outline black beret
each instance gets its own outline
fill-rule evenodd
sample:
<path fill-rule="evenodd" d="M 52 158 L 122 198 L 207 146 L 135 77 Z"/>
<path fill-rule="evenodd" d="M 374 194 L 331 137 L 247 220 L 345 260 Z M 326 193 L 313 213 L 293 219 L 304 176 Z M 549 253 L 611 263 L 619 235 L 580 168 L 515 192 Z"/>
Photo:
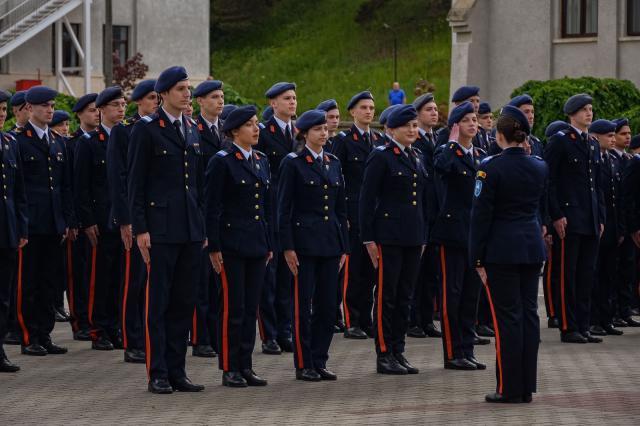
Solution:
<path fill-rule="evenodd" d="M 263 121 L 267 121 L 271 119 L 273 117 L 274 113 L 274 111 L 272 107 L 271 106 L 267 106 L 263 111 L 261 116 L 263 120 Z"/>
<path fill-rule="evenodd" d="M 530 126 L 527 118 L 523 112 L 517 107 L 511 105 L 507 105 L 502 108 L 500 115 L 505 116 L 512 118 L 516 121 L 514 128 L 517 130 L 523 130 L 528 136 L 531 132 Z"/>
<path fill-rule="evenodd" d="M 572 115 L 581 109 L 588 104 L 592 104 L 593 100 L 592 97 L 587 94 L 578 94 L 569 98 L 566 102 L 563 108 L 563 112 L 568 115 Z"/>
<path fill-rule="evenodd" d="M 592 122 L 589 128 L 589 133 L 600 134 L 605 134 L 612 133 L 616 131 L 616 124 L 615 122 L 603 119 L 599 119 L 593 122 Z"/>
<path fill-rule="evenodd" d="M 19 106 L 25 104 L 26 100 L 25 99 L 26 91 L 18 91 L 11 97 L 10 102 L 12 106 Z"/>
<path fill-rule="evenodd" d="M 287 82 L 277 82 L 270 88 L 265 92 L 265 98 L 272 99 L 289 90 L 296 90 L 296 84 Z"/>
<path fill-rule="evenodd" d="M 223 120 L 224 121 L 228 117 L 229 113 L 237 108 L 237 106 L 233 104 L 228 104 L 224 106 L 222 111 L 220 114 L 219 118 Z"/>
<path fill-rule="evenodd" d="M 636 149 L 640 148 L 640 134 L 638 134 L 631 138 L 630 144 L 629 147 L 631 149 Z"/>
<path fill-rule="evenodd" d="M 204 96 L 211 92 L 218 90 L 222 90 L 223 82 L 218 80 L 206 80 L 199 84 L 193 92 L 193 97 L 199 97 Z"/>
<path fill-rule="evenodd" d="M 476 86 L 462 86 L 454 92 L 452 98 L 452 102 L 456 102 L 456 103 L 464 101 L 470 98 L 479 94 L 480 88 Z"/>
<path fill-rule="evenodd" d="M 330 99 L 322 102 L 315 108 L 327 112 L 334 109 L 338 109 L 338 105 L 335 99 Z"/>
<path fill-rule="evenodd" d="M 412 104 L 418 111 L 426 104 L 430 102 L 434 101 L 434 95 L 431 93 L 426 93 L 422 95 L 421 95 L 414 100 Z"/>
<path fill-rule="evenodd" d="M 487 114 L 492 112 L 490 105 L 488 102 L 481 102 L 479 105 L 478 114 Z"/>
<path fill-rule="evenodd" d="M 55 110 L 53 114 L 53 116 L 52 120 L 49 124 L 49 126 L 55 126 L 61 123 L 70 119 L 70 116 L 66 111 L 62 110 Z"/>
<path fill-rule="evenodd" d="M 304 112 L 296 121 L 295 125 L 298 130 L 302 131 L 306 131 L 314 126 L 324 124 L 326 123 L 326 112 L 323 110 L 315 109 Z"/>
<path fill-rule="evenodd" d="M 11 93 L 8 92 L 3 90 L 0 90 L 0 102 L 7 102 L 12 97 Z"/>
<path fill-rule="evenodd" d="M 157 79 L 154 87 L 155 91 L 159 93 L 166 92 L 178 83 L 178 82 L 183 81 L 188 79 L 188 75 L 186 69 L 181 66 L 173 66 L 162 71 Z"/>
<path fill-rule="evenodd" d="M 80 112 L 86 108 L 90 103 L 95 102 L 99 94 L 95 93 L 89 93 L 79 98 L 75 104 L 72 109 L 72 112 L 76 113 Z"/>
<path fill-rule="evenodd" d="M 411 104 L 406 105 L 402 104 L 390 111 L 385 125 L 389 128 L 393 129 L 404 125 L 410 121 L 416 119 L 418 114 L 416 108 Z"/>
<path fill-rule="evenodd" d="M 527 94 L 523 94 L 512 98 L 508 104 L 509 105 L 520 108 L 523 105 L 533 105 L 533 100 L 531 96 Z"/>
<path fill-rule="evenodd" d="M 131 101 L 135 102 L 143 98 L 149 93 L 153 91 L 156 83 L 156 79 L 147 79 L 149 80 L 144 80 L 138 83 L 131 94 L 130 99 Z"/>
<path fill-rule="evenodd" d="M 383 110 L 379 117 L 379 123 L 382 125 L 386 125 L 389 114 L 395 109 L 400 106 L 402 105 L 400 104 L 395 104 L 397 105 L 392 105 Z"/>
<path fill-rule="evenodd" d="M 44 86 L 33 86 L 26 92 L 25 99 L 26 102 L 33 105 L 42 104 L 46 103 L 52 100 L 57 96 L 58 92 L 48 87 Z"/>
<path fill-rule="evenodd" d="M 107 88 L 100 92 L 95 101 L 96 107 L 101 107 L 112 101 L 116 99 L 124 98 L 124 92 L 120 86 L 112 86 Z"/>
<path fill-rule="evenodd" d="M 451 110 L 448 120 L 448 126 L 452 126 L 452 125 L 457 123 L 462 120 L 463 117 L 468 114 L 474 112 L 474 108 L 472 102 L 466 101 L 457 106 Z"/>
<path fill-rule="evenodd" d="M 629 120 L 626 118 L 618 118 L 613 120 L 612 120 L 616 125 L 615 132 L 617 133 L 625 126 L 629 126 Z"/>
<path fill-rule="evenodd" d="M 233 130 L 238 128 L 248 121 L 257 114 L 257 109 L 254 105 L 244 106 L 238 107 L 230 112 L 223 124 L 221 131 L 226 132 Z"/>
<path fill-rule="evenodd" d="M 350 100 L 347 106 L 347 110 L 351 110 L 354 106 L 355 107 L 358 102 L 365 99 L 374 100 L 373 96 L 370 91 L 363 91 L 353 96 Z"/>
<path fill-rule="evenodd" d="M 559 132 L 567 129 L 571 126 L 567 122 L 559 120 L 556 120 L 549 124 L 545 130 L 545 137 L 549 138 Z"/>

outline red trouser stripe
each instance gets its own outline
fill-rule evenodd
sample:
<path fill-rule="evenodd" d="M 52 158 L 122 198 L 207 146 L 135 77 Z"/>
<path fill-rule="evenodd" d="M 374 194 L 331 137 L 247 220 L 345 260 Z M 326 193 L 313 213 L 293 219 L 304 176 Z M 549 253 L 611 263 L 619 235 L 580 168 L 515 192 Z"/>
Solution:
<path fill-rule="evenodd" d="M 229 363 L 228 326 L 229 308 L 228 301 L 229 297 L 228 290 L 228 283 L 225 269 L 223 264 L 220 272 L 221 278 L 223 294 L 223 307 L 222 330 L 222 349 L 223 371 L 229 371 Z"/>
<path fill-rule="evenodd" d="M 490 308 L 494 326 L 495 336 L 496 355 L 497 359 L 498 379 L 498 388 L 497 392 L 502 395 L 503 391 L 503 373 L 501 351 L 501 347 L 500 332 L 494 306 L 492 299 L 490 290 L 488 285 L 485 281 L 484 286 L 486 290 Z"/>
<path fill-rule="evenodd" d="M 258 306 L 257 311 L 257 317 L 259 333 L 261 341 L 263 341 L 264 342 L 266 338 L 264 331 L 264 327 L 261 316 L 260 308 Z"/>
<path fill-rule="evenodd" d="M 345 324 L 347 328 L 350 328 L 351 326 L 347 300 L 347 292 L 349 280 L 349 266 L 350 256 L 347 254 L 344 267 L 343 290 L 342 298 L 343 300 L 343 308 L 345 320 Z"/>
<path fill-rule="evenodd" d="M 194 307 L 192 318 L 192 320 L 191 341 L 192 345 L 196 345 L 197 341 L 197 317 L 196 308 Z"/>
<path fill-rule="evenodd" d="M 446 349 L 447 353 L 447 359 L 449 360 L 453 359 L 452 341 L 451 334 L 451 330 L 448 316 L 447 299 L 446 284 L 447 280 L 446 269 L 446 257 L 445 248 L 442 244 L 440 251 L 441 264 L 442 282 L 442 320 L 444 332 L 443 335 L 445 338 Z"/>
<path fill-rule="evenodd" d="M 378 245 L 379 258 L 378 261 L 378 286 L 377 315 L 377 332 L 378 336 L 379 348 L 381 353 L 386 353 L 387 351 L 383 330 L 383 315 L 382 311 L 383 303 L 383 258 L 382 249 L 381 245 Z"/>
<path fill-rule="evenodd" d="M 303 370 L 304 364 L 302 350 L 301 346 L 300 325 L 300 317 L 299 294 L 299 284 L 298 277 L 297 273 L 294 277 L 294 312 L 296 343 L 296 348 L 298 363 L 298 368 Z"/>
<path fill-rule="evenodd" d="M 25 346 L 30 345 L 30 337 L 29 332 L 24 320 L 23 311 L 23 286 L 22 282 L 23 260 L 23 251 L 21 247 L 18 251 L 18 262 L 17 285 L 17 318 L 23 334 L 23 342 Z"/>
<path fill-rule="evenodd" d="M 124 287 L 123 291 L 122 312 L 122 325 L 121 325 L 123 337 L 123 344 L 125 349 L 128 349 L 127 329 L 126 324 L 126 318 L 127 306 L 128 294 L 130 275 L 130 265 L 131 249 L 125 251 L 125 264 Z"/>

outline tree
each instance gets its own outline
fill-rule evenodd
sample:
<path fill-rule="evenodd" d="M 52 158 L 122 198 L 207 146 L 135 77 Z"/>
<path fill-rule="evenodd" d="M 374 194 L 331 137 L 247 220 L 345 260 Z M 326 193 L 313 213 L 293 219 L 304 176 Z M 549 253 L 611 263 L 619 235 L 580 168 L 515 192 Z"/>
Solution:
<path fill-rule="evenodd" d="M 113 63 L 113 83 L 122 87 L 125 92 L 133 89 L 137 81 L 143 79 L 150 68 L 142 61 L 143 55 L 138 52 L 121 65 L 117 52 L 114 52 L 112 57 Z"/>

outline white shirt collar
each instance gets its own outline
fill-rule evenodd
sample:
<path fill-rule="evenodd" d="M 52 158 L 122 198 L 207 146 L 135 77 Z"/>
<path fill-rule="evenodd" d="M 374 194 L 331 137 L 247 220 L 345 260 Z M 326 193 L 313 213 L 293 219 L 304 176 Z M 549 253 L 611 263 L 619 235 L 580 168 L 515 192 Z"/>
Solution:
<path fill-rule="evenodd" d="M 173 123 L 177 120 L 179 120 L 182 127 L 182 113 L 177 117 L 175 117 L 166 111 L 166 109 L 162 108 L 164 112 L 167 116 L 168 119 L 169 117 L 170 122 Z"/>
<path fill-rule="evenodd" d="M 274 114 L 274 118 L 281 129 L 283 133 L 284 133 L 287 126 L 289 126 L 289 127 L 292 132 L 292 124 L 290 119 L 289 122 L 286 122 L 280 119 L 276 116 Z"/>
<path fill-rule="evenodd" d="M 408 154 L 406 150 L 407 147 L 406 147 L 395 140 L 396 139 L 391 139 L 393 143 L 395 143 L 402 152 L 407 156 L 408 156 Z"/>
<path fill-rule="evenodd" d="M 473 145 L 469 148 L 468 149 L 466 148 L 461 144 L 455 141 L 454 142 L 458 144 L 460 148 L 465 154 L 469 154 L 473 155 L 473 149 L 474 149 Z"/>
<path fill-rule="evenodd" d="M 354 125 L 358 130 L 361 136 L 365 134 L 363 133 L 370 133 L 370 131 L 368 132 L 360 128 L 356 125 L 354 123 Z"/>
<path fill-rule="evenodd" d="M 585 132 L 572 125 L 570 126 L 577 131 L 579 135 L 582 135 L 583 133 L 587 133 L 589 132 Z"/>
<path fill-rule="evenodd" d="M 624 151 L 622 150 L 620 150 L 615 147 L 611 148 L 621 157 L 625 156 L 624 155 Z"/>
<path fill-rule="evenodd" d="M 103 124 L 105 123 L 101 123 L 102 128 L 104 129 L 108 136 L 110 136 L 111 129 L 112 129 L 111 127 L 107 127 L 107 126 Z"/>
<path fill-rule="evenodd" d="M 42 138 L 45 133 L 47 133 L 47 140 L 48 138 L 48 126 L 44 126 L 46 127 L 43 129 L 42 129 L 37 126 L 32 122 L 29 119 L 29 122 L 32 126 L 36 132 L 37 135 L 39 139 L 43 139 Z"/>
<path fill-rule="evenodd" d="M 238 145 L 234 143 L 233 145 L 237 147 L 241 152 L 246 160 L 249 160 L 252 154 L 252 150 L 247 151 L 242 148 Z"/>
<path fill-rule="evenodd" d="M 201 116 L 208 128 L 211 129 L 211 126 L 214 124 L 219 131 L 219 119 L 217 116 L 215 122 L 212 122 L 208 121 L 201 113 Z"/>
<path fill-rule="evenodd" d="M 319 158 L 323 158 L 323 150 L 320 151 L 320 153 L 317 153 L 314 151 L 308 146 L 306 146 L 306 148 L 312 155 L 315 161 L 316 160 Z"/>

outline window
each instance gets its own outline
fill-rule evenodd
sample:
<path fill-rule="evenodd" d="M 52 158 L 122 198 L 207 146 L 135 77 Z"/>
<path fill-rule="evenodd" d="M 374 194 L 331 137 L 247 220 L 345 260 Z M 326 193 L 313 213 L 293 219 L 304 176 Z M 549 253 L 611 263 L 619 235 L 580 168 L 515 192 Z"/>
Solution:
<path fill-rule="evenodd" d="M 562 36 L 567 38 L 584 37 L 590 37 L 597 36 L 598 28 L 598 0 L 562 0 Z"/>
<path fill-rule="evenodd" d="M 640 36 L 640 0 L 627 0 L 627 35 L 634 36 Z"/>
<path fill-rule="evenodd" d="M 81 66 L 81 60 L 76 49 L 66 25 L 62 25 L 62 67 L 71 69 L 64 73 L 71 75 L 78 74 Z M 56 39 L 56 35 L 55 24 L 53 27 L 52 64 L 55 69 L 56 57 L 55 59 L 56 51 L 55 41 Z M 80 24 L 72 23 L 70 25 L 79 43 L 81 43 L 80 34 Z"/>
<path fill-rule="evenodd" d="M 129 58 L 129 26 L 113 26 L 113 37 L 112 41 L 113 51 L 118 57 L 121 65 Z"/>

